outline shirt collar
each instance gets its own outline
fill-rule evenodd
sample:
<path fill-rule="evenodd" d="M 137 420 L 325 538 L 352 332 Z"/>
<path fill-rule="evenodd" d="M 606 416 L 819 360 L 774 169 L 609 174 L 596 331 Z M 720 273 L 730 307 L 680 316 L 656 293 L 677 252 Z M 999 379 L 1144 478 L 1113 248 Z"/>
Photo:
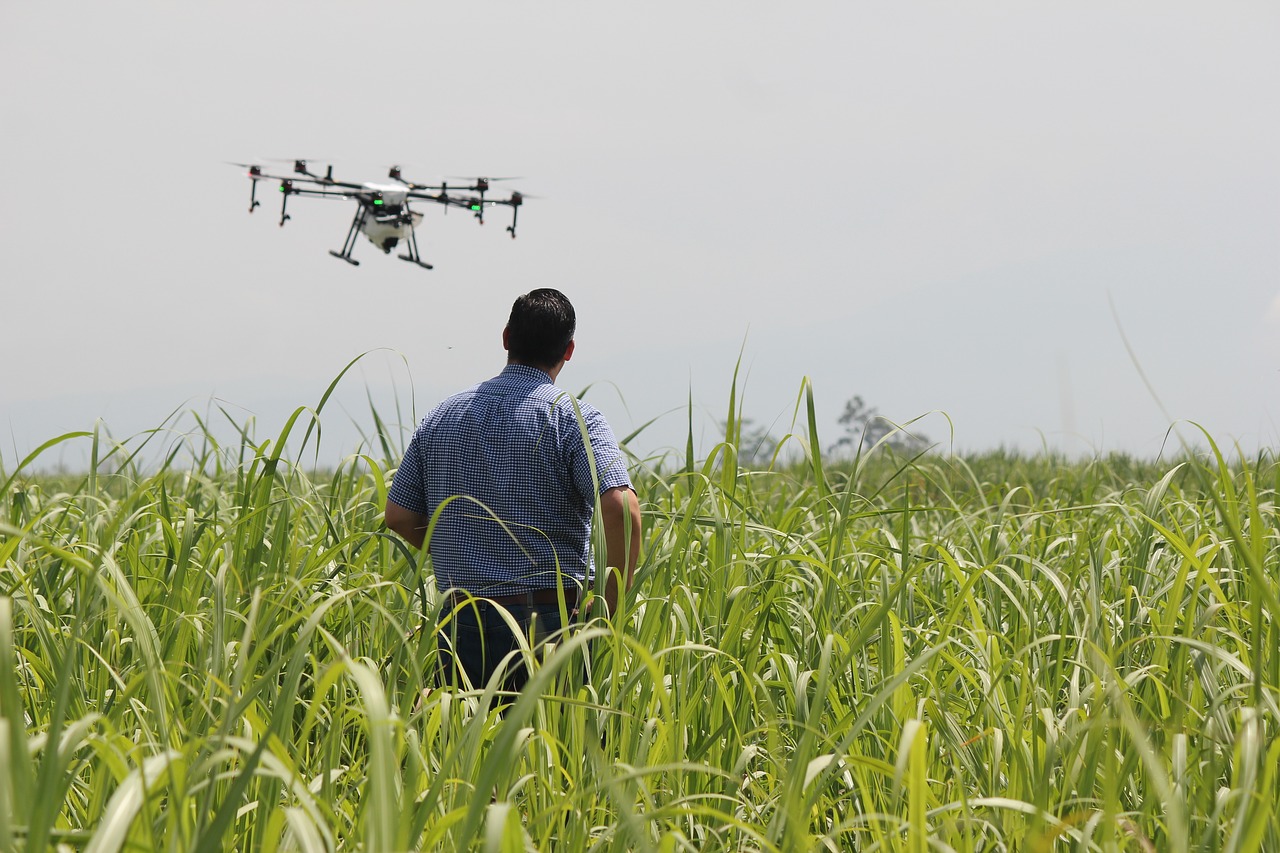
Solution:
<path fill-rule="evenodd" d="M 501 375 L 510 378 L 521 378 L 541 383 L 552 384 L 552 380 L 549 374 L 544 370 L 526 365 L 520 364 L 507 364 L 504 368 Z"/>

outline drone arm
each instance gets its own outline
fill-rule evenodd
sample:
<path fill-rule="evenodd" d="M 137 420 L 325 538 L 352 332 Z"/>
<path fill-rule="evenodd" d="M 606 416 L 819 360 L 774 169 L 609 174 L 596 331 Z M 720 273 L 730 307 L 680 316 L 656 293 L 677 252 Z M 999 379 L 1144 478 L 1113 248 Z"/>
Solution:
<path fill-rule="evenodd" d="M 351 199 L 357 197 L 356 193 L 345 191 L 338 191 L 308 188 L 291 187 L 289 194 L 317 197 L 331 197 L 343 199 Z"/>
<path fill-rule="evenodd" d="M 406 198 L 436 203 L 447 207 L 462 207 L 470 209 L 482 200 L 472 196 L 453 196 L 443 192 L 437 194 L 415 191 L 406 192 Z"/>

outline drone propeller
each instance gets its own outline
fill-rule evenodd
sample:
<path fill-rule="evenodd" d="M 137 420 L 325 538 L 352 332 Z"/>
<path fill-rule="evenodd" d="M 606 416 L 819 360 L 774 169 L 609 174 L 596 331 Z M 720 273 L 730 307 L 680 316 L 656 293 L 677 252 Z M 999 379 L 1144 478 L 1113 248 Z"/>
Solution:
<path fill-rule="evenodd" d="M 447 176 L 452 179 L 473 181 L 473 184 L 465 189 L 482 194 L 489 190 L 491 183 L 515 180 L 522 180 L 523 178 L 516 176 L 491 177 Z"/>
<path fill-rule="evenodd" d="M 303 175 L 317 181 L 331 180 L 332 166 L 328 166 L 328 175 L 323 177 L 309 170 L 309 163 L 329 163 L 328 158 L 261 158 L 266 162 L 288 164 L 292 164 L 292 171 L 297 174 Z"/>
<path fill-rule="evenodd" d="M 396 165 L 391 167 L 388 174 L 391 179 L 403 184 L 411 190 L 439 190 L 447 195 L 448 185 L 446 181 L 439 185 L 419 184 L 408 180 L 403 177 L 402 166 Z"/>
<path fill-rule="evenodd" d="M 272 177 L 263 173 L 261 165 L 254 163 L 243 163 L 228 161 L 224 161 L 229 165 L 240 167 L 248 170 L 247 176 L 254 180 Z"/>

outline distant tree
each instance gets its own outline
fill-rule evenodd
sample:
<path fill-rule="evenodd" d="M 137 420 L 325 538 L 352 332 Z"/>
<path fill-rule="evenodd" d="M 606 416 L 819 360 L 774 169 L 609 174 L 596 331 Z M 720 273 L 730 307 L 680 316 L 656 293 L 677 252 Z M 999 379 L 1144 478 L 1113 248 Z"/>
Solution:
<path fill-rule="evenodd" d="M 738 464 L 744 467 L 758 467 L 770 463 L 778 446 L 778 441 L 767 428 L 760 425 L 750 418 L 743 418 L 740 422 L 740 436 L 737 448 Z M 727 432 L 727 425 L 722 422 L 721 429 Z"/>
<path fill-rule="evenodd" d="M 900 429 L 885 417 L 881 416 L 876 408 L 868 405 L 860 395 L 856 395 L 846 402 L 844 411 L 837 421 L 843 427 L 844 433 L 830 449 L 833 453 L 843 451 L 856 452 L 869 449 L 882 442 L 897 452 L 911 454 L 919 453 L 931 443 L 926 436 Z"/>

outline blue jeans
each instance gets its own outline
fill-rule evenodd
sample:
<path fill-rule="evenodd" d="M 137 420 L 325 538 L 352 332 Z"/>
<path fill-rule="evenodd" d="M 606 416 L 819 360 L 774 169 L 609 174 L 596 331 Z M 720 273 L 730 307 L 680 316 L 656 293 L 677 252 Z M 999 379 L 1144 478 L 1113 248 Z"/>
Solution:
<path fill-rule="evenodd" d="M 439 614 L 438 642 L 441 683 L 451 686 L 460 685 L 459 670 L 466 672 L 472 686 L 483 690 L 506 656 L 520 647 L 498 605 L 476 598 L 460 604 L 447 599 Z M 550 635 L 561 630 L 562 624 L 559 603 L 529 605 L 517 604 L 502 606 L 518 624 L 528 641 L 532 629 L 532 642 L 535 648 Z M 505 666 L 501 689 L 516 692 L 523 688 L 530 676 L 523 655 L 517 653 Z"/>

